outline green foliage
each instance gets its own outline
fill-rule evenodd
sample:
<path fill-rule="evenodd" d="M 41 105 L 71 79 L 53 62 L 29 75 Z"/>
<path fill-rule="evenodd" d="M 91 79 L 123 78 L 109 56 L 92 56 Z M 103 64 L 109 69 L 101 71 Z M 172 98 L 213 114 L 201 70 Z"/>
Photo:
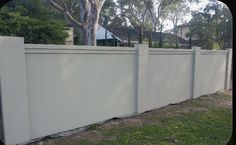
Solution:
<path fill-rule="evenodd" d="M 216 49 L 221 48 L 219 49 L 224 49 L 228 47 L 232 47 L 232 19 L 230 11 L 226 6 L 218 2 L 211 2 L 211 3 L 207 5 L 203 12 L 196 12 L 192 13 L 193 18 L 190 22 L 191 26 L 190 30 L 192 37 L 199 41 L 198 45 L 199 45 L 204 49 Z"/>
<path fill-rule="evenodd" d="M 21 1 L 13 1 L 13 2 L 6 5 L 6 7 L 3 7 L 0 12 L 0 35 L 9 36 L 15 36 L 24 37 L 25 41 L 25 43 L 46 44 L 64 44 L 65 42 L 65 38 L 66 38 L 68 34 L 67 34 L 63 31 L 65 26 L 65 23 L 60 19 L 53 19 L 56 15 L 45 6 L 44 6 L 43 2 L 40 2 L 40 0 L 23 0 Z"/>
<path fill-rule="evenodd" d="M 45 0 L 15 0 L 10 2 L 5 6 L 7 7 L 12 11 L 16 11 L 21 13 L 22 16 L 28 16 L 32 18 L 36 18 L 42 20 L 47 20 L 51 18 L 52 18 L 53 13 L 49 8 Z"/>
<path fill-rule="evenodd" d="M 152 42 L 152 48 L 175 48 L 175 44 L 170 42 L 161 42 L 160 44 L 160 41 L 154 41 L 156 42 Z"/>
<path fill-rule="evenodd" d="M 153 49 L 154 48 L 158 48 L 158 42 L 156 41 L 155 40 L 152 44 Z"/>
<path fill-rule="evenodd" d="M 101 11 L 100 16 L 99 23 L 104 26 L 106 26 L 110 24 L 116 22 L 114 23 L 118 22 L 116 21 L 118 17 L 117 18 L 116 12 L 117 14 L 117 10 L 116 3 L 114 1 L 110 0 L 106 0 L 104 3 L 104 4 Z"/>
<path fill-rule="evenodd" d="M 143 0 L 135 0 L 137 1 L 131 0 L 118 0 L 117 3 L 118 4 L 117 6 L 120 12 L 119 13 L 120 17 L 122 18 L 126 25 L 129 23 L 134 27 L 137 27 L 142 26 L 146 32 L 147 31 L 152 30 L 153 26 L 150 15 L 146 6 Z"/>

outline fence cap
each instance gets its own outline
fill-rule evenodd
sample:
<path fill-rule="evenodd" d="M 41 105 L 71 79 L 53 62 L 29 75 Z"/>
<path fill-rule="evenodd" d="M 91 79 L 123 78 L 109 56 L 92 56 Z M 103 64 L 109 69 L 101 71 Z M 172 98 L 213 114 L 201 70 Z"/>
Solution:
<path fill-rule="evenodd" d="M 232 51 L 232 48 L 226 48 L 226 50 Z"/>
<path fill-rule="evenodd" d="M 192 49 L 197 50 L 201 50 L 201 47 L 195 46 L 193 46 Z"/>
<path fill-rule="evenodd" d="M 133 47 L 140 48 L 148 48 L 148 44 L 141 44 L 137 43 L 133 45 L 135 46 Z"/>

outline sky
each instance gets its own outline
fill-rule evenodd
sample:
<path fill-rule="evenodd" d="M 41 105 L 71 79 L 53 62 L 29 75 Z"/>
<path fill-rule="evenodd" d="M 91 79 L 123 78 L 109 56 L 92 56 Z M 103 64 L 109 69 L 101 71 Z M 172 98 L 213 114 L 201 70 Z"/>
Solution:
<path fill-rule="evenodd" d="M 193 3 L 190 7 L 191 12 L 192 11 L 196 11 L 201 9 L 205 7 L 209 2 L 209 0 L 202 0 L 197 4 L 198 3 L 194 4 Z M 164 22 L 164 26 L 163 31 L 171 29 L 173 29 L 173 25 L 171 21 L 169 20 L 165 20 Z M 185 17 L 184 15 L 184 20 L 188 21 L 192 18 L 191 13 L 188 13 L 188 15 L 187 13 Z"/>

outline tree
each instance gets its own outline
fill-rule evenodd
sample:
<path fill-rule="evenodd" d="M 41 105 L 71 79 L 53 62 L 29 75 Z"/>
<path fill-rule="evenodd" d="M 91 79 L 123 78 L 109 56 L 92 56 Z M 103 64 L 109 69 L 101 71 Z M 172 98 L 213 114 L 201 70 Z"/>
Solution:
<path fill-rule="evenodd" d="M 164 20 L 167 16 L 165 12 L 164 11 L 167 6 L 171 4 L 175 3 L 175 1 L 169 0 L 144 0 L 145 5 L 148 10 L 150 14 L 153 25 L 153 31 L 156 32 L 159 28 L 160 32 L 159 43 L 159 47 L 161 48 L 163 44 L 162 35 L 163 24 Z M 151 41 L 152 34 L 150 32 L 150 41 Z M 149 42 L 150 43 L 151 45 L 151 42 Z"/>
<path fill-rule="evenodd" d="M 99 23 L 101 25 L 104 27 L 107 28 L 108 25 L 112 23 L 112 22 L 116 16 L 116 5 L 114 1 L 108 0 L 106 1 L 105 1 L 100 14 Z M 108 42 L 107 37 L 108 30 L 106 29 L 105 30 L 105 44 L 103 45 L 107 46 Z"/>
<path fill-rule="evenodd" d="M 42 1 L 40 0 L 16 0 L 6 4 L 6 6 L 1 9 L 0 14 L 0 35 L 11 36 L 15 36 L 24 37 L 25 43 L 30 43 L 53 44 L 64 44 L 66 39 L 67 35 L 63 30 L 64 30 L 65 24 L 63 20 L 55 19 L 51 19 L 55 16 L 54 15 L 51 11 L 44 6 Z"/>
<path fill-rule="evenodd" d="M 210 34 L 211 28 L 209 23 L 210 21 L 210 15 L 205 13 L 199 12 L 193 12 L 192 15 L 193 18 L 191 19 L 190 24 L 191 24 L 190 28 L 191 36 L 196 39 L 198 43 L 202 48 L 203 49 L 208 49 L 212 47 L 213 46 L 213 42 L 210 38 Z"/>
<path fill-rule="evenodd" d="M 99 17 L 100 12 L 105 0 L 49 0 L 49 1 L 55 8 L 61 12 L 63 12 L 64 15 L 67 19 L 69 21 L 75 26 L 79 27 L 81 29 L 83 38 L 83 43 L 86 45 L 96 45 L 96 33 Z"/>
<path fill-rule="evenodd" d="M 226 47 L 230 46 L 231 41 L 232 37 L 232 19 L 230 11 L 224 4 L 217 2 L 213 2 L 206 6 L 206 7 L 204 10 L 204 12 L 211 14 L 210 20 L 211 28 L 213 28 L 212 34 L 211 34 L 210 38 L 217 43 L 220 49 L 224 49 Z"/>
<path fill-rule="evenodd" d="M 193 37 L 194 37 L 199 41 L 199 45 L 204 49 L 210 49 L 215 48 L 224 49 L 228 47 L 232 47 L 232 17 L 229 9 L 223 4 L 218 2 L 213 2 L 213 1 L 207 5 L 203 11 L 204 12 L 196 12 L 192 13 L 192 19 L 190 22 L 191 26 L 190 31 Z"/>
<path fill-rule="evenodd" d="M 5 5 L 7 2 L 13 1 L 11 0 L 1 0 L 0 3 L 0 10 L 4 4 Z"/>
<path fill-rule="evenodd" d="M 169 5 L 165 8 L 165 12 L 167 16 L 168 19 L 172 21 L 174 27 L 173 32 L 176 37 L 176 48 L 178 47 L 177 30 L 177 25 L 184 20 L 183 17 L 184 14 L 190 12 L 190 10 L 188 6 L 187 7 L 187 2 L 189 1 L 185 0 L 176 0 L 175 3 L 173 3 Z"/>
<path fill-rule="evenodd" d="M 115 2 L 111 0 L 106 0 L 104 3 L 103 7 L 102 7 L 99 20 L 99 24 L 104 25 L 102 26 L 106 26 L 112 23 L 113 23 L 113 20 L 114 22 L 116 18 L 117 20 L 117 6 Z"/>
<path fill-rule="evenodd" d="M 128 21 L 133 28 L 142 26 L 145 30 L 152 30 L 152 23 L 150 15 L 146 6 L 143 0 L 135 0 L 137 1 L 131 0 L 119 0 L 117 1 L 118 5 L 119 16 Z"/>
<path fill-rule="evenodd" d="M 144 0 L 145 5 L 148 10 L 150 14 L 153 25 L 153 31 L 155 31 L 155 32 L 159 29 L 160 31 L 163 23 L 163 20 L 166 19 L 166 15 L 167 16 L 165 12 L 166 9 L 165 8 L 169 5 L 174 3 L 177 1 L 167 0 Z"/>

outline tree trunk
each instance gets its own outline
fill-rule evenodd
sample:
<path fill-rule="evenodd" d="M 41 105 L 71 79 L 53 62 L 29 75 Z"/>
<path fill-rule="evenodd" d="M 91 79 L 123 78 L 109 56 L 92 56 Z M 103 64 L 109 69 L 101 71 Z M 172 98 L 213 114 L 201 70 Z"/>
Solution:
<path fill-rule="evenodd" d="M 154 24 L 153 22 L 154 26 L 153 31 L 156 32 L 157 32 L 157 25 L 158 25 L 156 21 Z"/>
<path fill-rule="evenodd" d="M 149 35 L 149 48 L 152 48 L 152 32 L 150 30 Z"/>
<path fill-rule="evenodd" d="M 96 36 L 97 24 L 92 24 L 94 23 L 90 21 L 89 24 L 83 26 L 82 28 L 82 32 L 83 40 L 82 38 L 84 45 L 96 46 Z"/>
<path fill-rule="evenodd" d="M 131 33 L 129 29 L 128 32 L 128 47 L 131 47 Z"/>
<path fill-rule="evenodd" d="M 90 3 L 86 5 L 85 4 L 81 4 L 80 6 L 81 12 L 81 17 L 80 19 L 84 22 L 82 27 L 83 41 L 84 45 L 96 46 L 96 36 L 97 28 L 101 6 L 100 6 L 96 3 Z"/>
<path fill-rule="evenodd" d="M 49 0 L 50 3 L 56 8 L 60 11 L 64 13 L 68 19 L 68 20 L 72 22 L 74 26 L 78 26 L 80 29 L 82 33 L 82 40 L 84 45 L 89 45 L 96 46 L 96 34 L 99 16 L 100 12 L 105 0 L 79 0 L 77 1 L 79 6 L 79 20 L 74 17 L 73 16 L 72 12 L 71 7 L 67 6 L 67 5 L 64 0 L 60 0 L 60 3 L 57 2 L 59 1 Z"/>
<path fill-rule="evenodd" d="M 159 48 L 162 48 L 163 47 L 162 34 L 162 27 L 163 27 L 161 23 L 161 28 L 159 41 Z"/>
<path fill-rule="evenodd" d="M 139 44 L 142 44 L 143 40 L 143 27 L 141 26 L 139 26 Z"/>
<path fill-rule="evenodd" d="M 190 34 L 189 39 L 189 49 L 192 49 L 192 34 Z"/>

